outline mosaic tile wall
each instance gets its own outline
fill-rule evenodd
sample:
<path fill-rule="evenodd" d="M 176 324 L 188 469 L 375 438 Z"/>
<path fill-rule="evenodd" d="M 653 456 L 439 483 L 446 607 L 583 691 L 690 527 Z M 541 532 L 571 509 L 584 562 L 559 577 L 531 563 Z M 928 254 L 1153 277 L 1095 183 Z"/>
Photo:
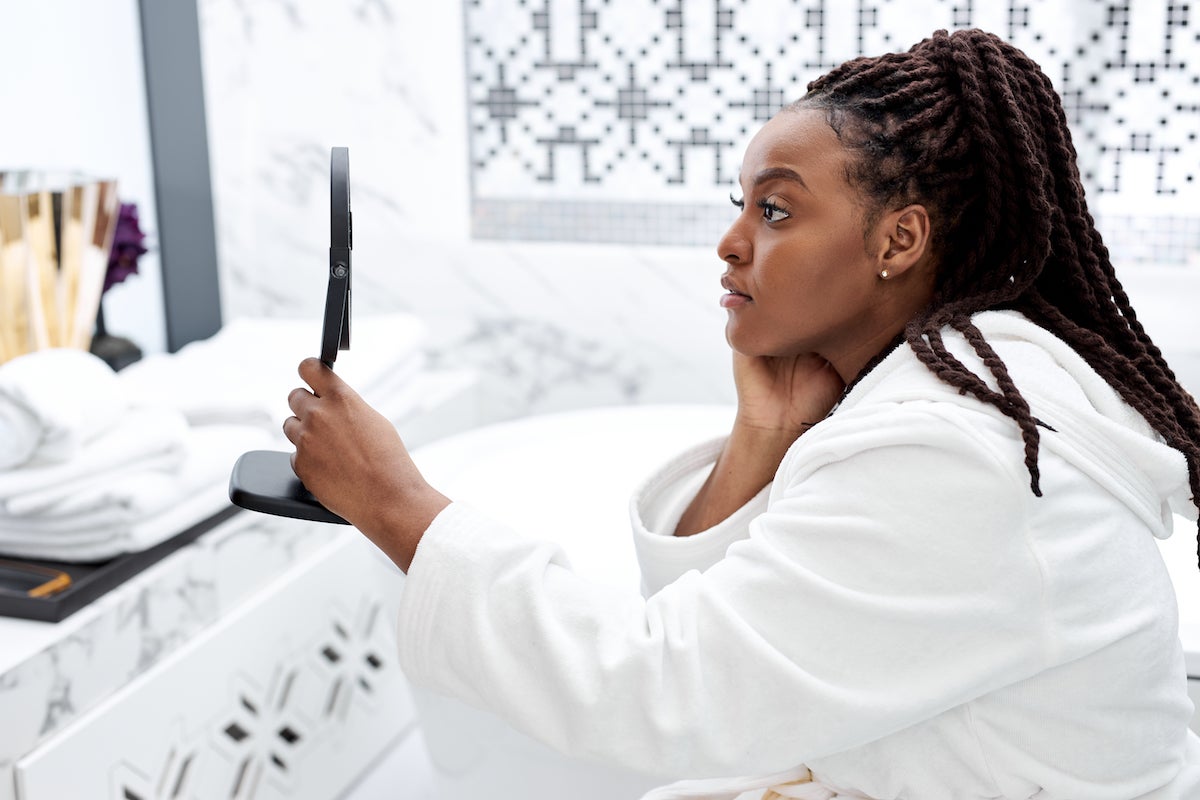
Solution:
<path fill-rule="evenodd" d="M 502 0 L 467 0 L 464 5 L 473 235 L 480 238 L 711 245 L 729 221 L 728 201 L 745 142 L 780 106 L 802 95 L 808 81 L 850 57 L 906 48 L 938 28 L 978 27 L 993 31 L 1021 47 L 1042 65 L 1061 93 L 1071 123 L 1091 204 L 1116 260 L 1178 264 L 1195 259 L 1200 243 L 1197 178 L 1200 169 L 1200 26 L 1187 2 L 1084 0 L 896 0 Z"/>

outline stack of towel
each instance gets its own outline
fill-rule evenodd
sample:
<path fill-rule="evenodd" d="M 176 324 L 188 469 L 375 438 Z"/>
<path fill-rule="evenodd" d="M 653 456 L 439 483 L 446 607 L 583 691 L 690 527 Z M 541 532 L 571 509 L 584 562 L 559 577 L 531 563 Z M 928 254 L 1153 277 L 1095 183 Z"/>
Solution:
<path fill-rule="evenodd" d="M 320 327 L 312 319 L 240 318 L 228 322 L 214 337 L 188 344 L 172 355 L 152 355 L 122 370 L 118 377 L 133 395 L 151 403 L 179 410 L 192 425 L 227 423 L 254 425 L 277 434 L 288 415 L 287 394 L 302 383 L 296 371 L 301 360 L 320 353 Z M 427 325 L 412 314 L 397 313 L 374 316 L 355 316 L 352 328 L 351 349 L 338 354 L 334 369 L 369 402 L 391 419 L 398 419 L 420 404 L 410 390 L 426 363 Z"/>
<path fill-rule="evenodd" d="M 260 428 L 243 425 L 191 426 L 179 410 L 135 397 L 102 360 L 76 349 L 48 349 L 24 355 L 0 365 L 0 555 L 80 562 L 98 561 L 152 546 L 228 506 L 227 481 L 232 464 L 243 451 L 270 444 L 274 439 Z"/>

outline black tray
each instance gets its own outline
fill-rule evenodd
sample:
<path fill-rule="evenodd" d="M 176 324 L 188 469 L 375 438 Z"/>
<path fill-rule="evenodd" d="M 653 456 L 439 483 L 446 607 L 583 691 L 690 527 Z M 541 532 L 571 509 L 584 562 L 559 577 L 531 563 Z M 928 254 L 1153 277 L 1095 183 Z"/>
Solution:
<path fill-rule="evenodd" d="M 47 597 L 30 597 L 0 592 L 0 616 L 51 622 L 60 621 L 73 613 L 221 523 L 242 512 L 240 508 L 230 505 L 187 529 L 145 550 L 116 557 L 107 561 L 91 563 L 72 563 L 46 560 L 18 559 L 0 556 L 24 563 L 48 567 L 69 574 L 72 583 L 67 589 Z"/>

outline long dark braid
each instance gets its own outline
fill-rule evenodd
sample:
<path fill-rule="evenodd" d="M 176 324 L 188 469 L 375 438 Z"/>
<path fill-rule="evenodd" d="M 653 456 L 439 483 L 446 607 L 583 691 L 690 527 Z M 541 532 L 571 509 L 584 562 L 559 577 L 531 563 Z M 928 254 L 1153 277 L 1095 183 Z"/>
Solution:
<path fill-rule="evenodd" d="M 933 248 L 939 262 L 932 303 L 908 324 L 903 337 L 921 362 L 944 382 L 997 408 L 1020 426 L 1032 491 L 1040 497 L 1038 463 L 1039 425 L 1003 362 L 970 319 L 974 313 L 989 309 L 1016 309 L 1069 343 L 1168 443 L 1185 455 L 1193 501 L 1200 507 L 1200 412 L 1194 399 L 1183 389 L 1136 317 L 1086 205 L 1063 105 L 1046 74 L 1026 54 L 993 35 L 976 29 L 939 32 L 905 52 L 851 60 L 809 84 L 807 94 L 792 107 L 823 109 L 842 143 L 858 155 L 847 178 L 873 199 L 873 214 L 909 201 L 925 203 L 933 221 Z M 987 367 L 1000 390 L 993 389 L 949 352 L 940 333 L 947 326 L 961 333 Z"/>

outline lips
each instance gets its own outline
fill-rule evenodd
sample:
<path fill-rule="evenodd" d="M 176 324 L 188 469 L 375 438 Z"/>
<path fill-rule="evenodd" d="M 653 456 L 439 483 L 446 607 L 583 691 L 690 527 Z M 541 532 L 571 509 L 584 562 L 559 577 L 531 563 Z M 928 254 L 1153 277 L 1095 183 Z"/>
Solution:
<path fill-rule="evenodd" d="M 729 309 L 736 308 L 752 301 L 751 297 L 738 289 L 737 285 L 727 275 L 721 277 L 721 286 L 726 289 L 727 294 L 721 296 L 720 301 L 720 305 L 724 308 Z"/>
<path fill-rule="evenodd" d="M 731 294 L 740 296 L 748 300 L 752 299 L 750 295 L 740 290 L 738 287 L 728 275 L 722 275 L 720 282 L 722 287 Z"/>

